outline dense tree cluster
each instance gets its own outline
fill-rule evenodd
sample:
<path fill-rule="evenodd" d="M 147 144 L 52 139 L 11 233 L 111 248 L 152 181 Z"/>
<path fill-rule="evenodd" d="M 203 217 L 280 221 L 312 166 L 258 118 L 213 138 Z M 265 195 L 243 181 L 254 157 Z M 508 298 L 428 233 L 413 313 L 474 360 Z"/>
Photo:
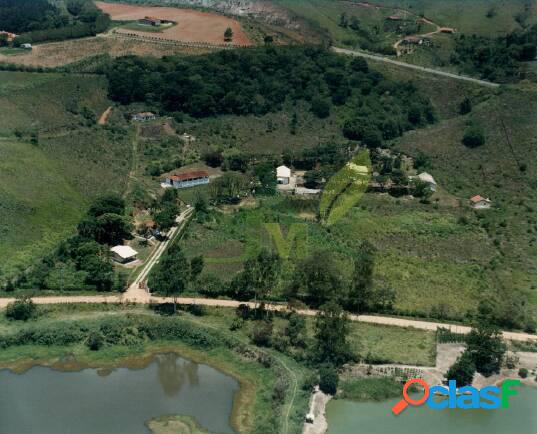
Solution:
<path fill-rule="evenodd" d="M 29 271 L 20 275 L 14 284 L 14 288 L 21 288 L 62 291 L 89 290 L 104 291 L 125 290 L 125 276 L 119 272 L 115 272 L 110 259 L 109 245 L 122 244 L 124 239 L 131 238 L 131 225 L 124 216 L 125 210 L 125 203 L 121 197 L 114 195 L 109 195 L 96 200 L 78 226 L 78 234 L 62 242 L 54 252 L 44 258 Z"/>
<path fill-rule="evenodd" d="M 110 17 L 98 9 L 91 0 L 66 0 L 65 9 L 57 6 L 46 0 L 0 0 L 0 21 L 2 29 L 19 35 L 12 44 L 18 46 L 23 43 L 33 43 L 54 40 L 61 40 L 91 36 L 106 30 L 110 24 Z"/>
<path fill-rule="evenodd" d="M 474 35 L 470 36 L 462 35 L 456 39 L 455 51 L 451 57 L 451 63 L 461 66 L 463 70 L 470 72 L 477 72 L 481 77 L 492 81 L 505 82 L 512 81 L 520 78 L 520 62 L 535 60 L 537 53 L 537 24 L 525 30 L 518 30 L 506 35 L 495 38 L 491 38 Z"/>
<path fill-rule="evenodd" d="M 349 139 L 358 140 L 366 139 L 369 146 L 376 146 L 384 139 L 393 139 L 406 130 L 424 125 L 435 120 L 430 101 L 421 97 L 411 84 L 388 81 L 379 73 L 369 70 L 367 63 L 362 59 L 349 59 L 315 47 L 281 47 L 269 46 L 263 48 L 226 51 L 188 58 L 175 56 L 159 59 L 128 56 L 115 60 L 108 71 L 109 93 L 112 99 L 124 104 L 144 102 L 160 107 L 164 113 L 185 113 L 195 117 L 204 117 L 225 114 L 245 115 L 250 114 L 260 115 L 281 109 L 286 101 L 306 101 L 310 103 L 311 111 L 320 118 L 329 116 L 334 106 L 346 106 L 344 132 Z"/>

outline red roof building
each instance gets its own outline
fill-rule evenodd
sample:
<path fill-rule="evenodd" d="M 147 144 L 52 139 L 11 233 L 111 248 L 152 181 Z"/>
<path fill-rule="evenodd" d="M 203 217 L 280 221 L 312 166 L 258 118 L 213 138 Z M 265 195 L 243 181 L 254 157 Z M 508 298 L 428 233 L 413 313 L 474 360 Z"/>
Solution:
<path fill-rule="evenodd" d="M 208 172 L 204 171 L 193 171 L 184 173 L 171 175 L 166 178 L 166 184 L 167 184 L 176 188 L 186 188 L 209 183 L 209 176 Z"/>

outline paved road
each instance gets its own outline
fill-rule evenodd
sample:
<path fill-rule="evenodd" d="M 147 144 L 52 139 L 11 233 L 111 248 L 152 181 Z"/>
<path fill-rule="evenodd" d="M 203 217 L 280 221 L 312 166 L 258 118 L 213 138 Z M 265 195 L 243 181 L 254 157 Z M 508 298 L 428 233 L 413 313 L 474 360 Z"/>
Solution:
<path fill-rule="evenodd" d="M 477 79 L 463 75 L 459 75 L 447 72 L 398 61 L 385 57 L 377 55 L 373 55 L 362 51 L 350 50 L 336 47 L 332 47 L 332 50 L 337 53 L 354 56 L 364 57 L 365 58 L 395 65 L 424 72 L 441 76 L 469 82 L 483 86 L 495 88 L 499 87 L 499 84 Z"/>

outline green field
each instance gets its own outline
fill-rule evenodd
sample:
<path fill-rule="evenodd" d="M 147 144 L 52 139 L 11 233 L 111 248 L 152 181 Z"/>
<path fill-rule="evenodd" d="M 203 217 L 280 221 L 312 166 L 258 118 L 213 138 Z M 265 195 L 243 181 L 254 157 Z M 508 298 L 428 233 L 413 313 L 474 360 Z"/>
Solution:
<path fill-rule="evenodd" d="M 520 28 L 515 18 L 518 14 L 523 13 L 527 5 L 532 3 L 524 0 L 451 0 L 447 1 L 435 0 L 406 0 L 402 2 L 395 0 L 379 0 L 372 3 L 393 7 L 400 7 L 429 18 L 441 25 L 455 28 L 459 33 L 476 34 L 486 36 L 494 36 L 504 34 Z M 525 22 L 528 24 L 535 23 L 537 18 L 534 10 L 532 11 L 530 6 L 529 16 Z"/>
<path fill-rule="evenodd" d="M 0 254 L 0 262 L 5 273 L 11 271 L 14 265 L 29 265 L 33 257 L 44 254 L 70 232 L 81 216 L 85 201 L 84 197 L 74 189 L 53 159 L 48 158 L 44 152 L 29 143 L 0 140 L 0 228 L 0 243 L 2 247 Z"/>
<path fill-rule="evenodd" d="M 46 254 L 62 239 L 73 232 L 78 220 L 93 197 L 107 191 L 123 191 L 130 165 L 131 147 L 129 136 L 112 129 L 95 126 L 96 119 L 110 103 L 107 99 L 105 81 L 97 76 L 11 72 L 0 72 L 0 103 L 3 108 L 0 124 L 0 180 L 0 211 L 2 224 L 0 234 L 0 242 L 3 248 L 0 254 L 0 280 L 31 264 L 33 260 Z"/>

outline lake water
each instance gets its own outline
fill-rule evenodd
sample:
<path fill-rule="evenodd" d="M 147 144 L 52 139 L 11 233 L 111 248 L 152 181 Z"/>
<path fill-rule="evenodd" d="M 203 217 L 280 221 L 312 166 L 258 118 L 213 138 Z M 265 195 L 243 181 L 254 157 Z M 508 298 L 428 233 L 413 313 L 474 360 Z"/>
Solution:
<path fill-rule="evenodd" d="M 380 402 L 355 402 L 343 400 L 333 400 L 328 403 L 327 414 L 329 429 L 327 434 L 470 434 L 537 434 L 537 388 L 531 387 L 519 387 L 519 395 L 512 397 L 509 409 L 487 410 L 433 410 L 426 406 L 408 408 L 398 416 L 391 415 L 391 408 L 398 400 L 392 400 Z"/>
<path fill-rule="evenodd" d="M 239 383 L 234 379 L 208 366 L 194 363 L 172 354 L 159 354 L 143 369 L 120 368 L 110 371 L 87 369 L 76 372 L 64 372 L 45 367 L 36 366 L 21 375 L 5 370 L 0 371 L 0 434 L 148 434 L 145 422 L 155 417 L 167 415 L 184 415 L 193 417 L 201 427 L 213 432 L 230 434 L 234 433 L 230 423 L 234 395 L 239 389 Z"/>

